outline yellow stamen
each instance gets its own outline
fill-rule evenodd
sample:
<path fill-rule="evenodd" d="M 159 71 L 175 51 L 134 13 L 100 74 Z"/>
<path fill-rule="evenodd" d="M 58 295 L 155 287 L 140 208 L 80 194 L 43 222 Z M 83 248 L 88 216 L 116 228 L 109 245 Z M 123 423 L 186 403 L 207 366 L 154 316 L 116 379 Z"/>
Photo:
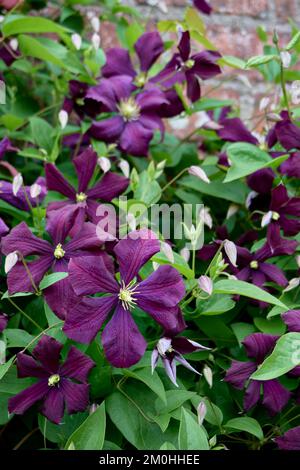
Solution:
<path fill-rule="evenodd" d="M 273 211 L 272 214 L 272 218 L 274 221 L 278 221 L 280 217 L 280 214 L 277 212 Z"/>
<path fill-rule="evenodd" d="M 56 385 L 60 382 L 60 376 L 57 374 L 53 374 L 55 375 L 51 375 L 48 380 L 48 386 L 52 387 Z"/>
<path fill-rule="evenodd" d="M 85 193 L 81 192 L 78 194 L 76 194 L 76 200 L 79 204 L 81 202 L 85 202 L 87 198 L 87 195 Z"/>
<path fill-rule="evenodd" d="M 259 266 L 258 261 L 254 260 L 250 262 L 250 267 L 253 269 L 258 269 Z"/>
<path fill-rule="evenodd" d="M 55 258 L 60 259 L 64 257 L 65 253 L 65 252 L 62 247 L 62 244 L 59 243 L 56 247 L 54 251 L 54 254 Z"/>
<path fill-rule="evenodd" d="M 140 108 L 133 97 L 129 97 L 128 99 L 122 100 L 121 101 L 119 107 L 118 106 L 120 113 L 121 114 L 125 121 L 134 121 L 139 119 L 140 115 Z"/>

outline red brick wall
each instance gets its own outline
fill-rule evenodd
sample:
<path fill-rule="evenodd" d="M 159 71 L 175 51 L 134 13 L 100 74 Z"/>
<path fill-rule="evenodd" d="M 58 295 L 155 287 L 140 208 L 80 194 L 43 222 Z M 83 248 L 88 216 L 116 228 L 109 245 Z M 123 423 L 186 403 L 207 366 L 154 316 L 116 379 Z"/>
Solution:
<path fill-rule="evenodd" d="M 275 27 L 282 42 L 288 41 L 290 29 L 288 19 L 292 18 L 300 27 L 300 0 L 209 0 L 214 10 L 212 15 L 204 17 L 207 27 L 209 36 L 222 54 L 233 55 L 246 59 L 254 55 L 262 53 L 262 46 L 257 36 L 256 30 L 258 26 L 264 26 L 271 36 Z M 233 98 L 240 104 L 243 117 L 249 117 L 254 113 L 260 99 L 268 90 L 256 72 L 237 73 L 231 70 L 227 74 L 233 75 L 232 80 L 225 81 L 217 91 L 211 92 L 206 84 L 206 92 L 219 96 Z M 189 3 L 187 0 L 165 0 L 169 10 L 167 14 L 164 14 L 154 7 L 151 12 L 151 18 L 156 19 L 167 19 L 182 18 L 184 9 Z M 135 5 L 149 15 L 149 8 L 144 0 L 123 0 L 124 4 Z M 243 76 L 248 78 L 249 84 Z M 218 81 L 212 85 L 218 85 Z"/>

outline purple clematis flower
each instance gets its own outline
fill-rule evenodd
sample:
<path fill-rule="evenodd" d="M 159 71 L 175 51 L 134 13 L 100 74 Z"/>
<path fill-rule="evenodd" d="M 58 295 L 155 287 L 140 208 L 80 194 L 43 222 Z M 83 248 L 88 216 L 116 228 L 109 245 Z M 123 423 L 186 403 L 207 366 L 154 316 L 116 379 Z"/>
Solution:
<path fill-rule="evenodd" d="M 88 343 L 93 340 L 111 311 L 115 311 L 106 325 L 102 334 L 102 342 L 105 354 L 109 362 L 116 367 L 129 367 L 139 361 L 146 349 L 146 342 L 137 327 L 132 317 L 131 312 L 136 306 L 148 313 L 166 330 L 175 330 L 183 321 L 177 305 L 184 295 L 185 289 L 183 281 L 177 270 L 170 266 L 161 266 L 146 279 L 140 282 L 138 274 L 143 265 L 156 253 L 160 250 L 159 240 L 151 230 L 142 229 L 130 233 L 127 238 L 119 241 L 114 250 L 120 268 L 120 282 L 116 280 L 112 273 L 108 271 L 101 258 L 93 257 L 72 259 L 69 264 L 69 275 L 74 290 L 77 295 L 92 295 L 98 293 L 107 294 L 101 297 L 86 297 L 72 309 L 68 313 L 64 328 L 66 335 L 76 341 Z"/>
<path fill-rule="evenodd" d="M 289 115 L 287 111 L 281 111 L 281 121 L 277 122 L 274 126 L 269 132 L 267 137 L 268 147 L 271 148 L 278 142 L 282 145 L 283 148 L 287 150 L 298 149 L 300 150 L 300 128 L 295 124 L 291 122 Z"/>
<path fill-rule="evenodd" d="M 283 230 L 284 234 L 288 236 L 292 236 L 298 234 L 300 230 L 300 198 L 296 197 L 289 197 L 286 187 L 281 184 L 272 190 L 272 194 L 271 198 L 270 209 L 268 213 L 269 217 L 269 227 L 272 225 L 277 225 Z"/>
<path fill-rule="evenodd" d="M 4 156 L 6 152 L 13 151 L 17 151 L 17 148 L 13 147 L 13 146 L 9 138 L 8 137 L 4 137 L 0 142 L 0 158 L 1 160 Z"/>
<path fill-rule="evenodd" d="M 2 333 L 6 327 L 8 322 L 8 318 L 7 315 L 3 314 L 0 314 L 0 333 Z"/>
<path fill-rule="evenodd" d="M 106 203 L 121 194 L 127 187 L 129 183 L 129 179 L 114 173 L 108 171 L 93 187 L 88 188 L 90 182 L 93 176 L 97 163 L 97 155 L 90 146 L 89 148 L 76 157 L 73 161 L 78 178 L 78 185 L 77 190 L 68 182 L 60 171 L 51 163 L 46 164 L 45 170 L 47 186 L 49 190 L 56 191 L 68 198 L 67 200 L 52 202 L 48 205 L 47 213 L 63 208 L 67 209 L 61 215 L 67 217 L 70 212 L 74 212 L 74 208 L 77 208 L 77 214 L 71 234 L 75 233 L 81 228 L 83 223 L 87 219 L 95 223 L 98 221 L 96 214 L 97 208 L 99 207 L 98 198 Z"/>
<path fill-rule="evenodd" d="M 195 7 L 196 8 L 201 12 L 208 15 L 211 14 L 212 10 L 212 8 L 210 4 L 205 0 L 193 0 L 193 3 Z"/>
<path fill-rule="evenodd" d="M 261 387 L 263 391 L 263 404 L 272 415 L 280 412 L 289 401 L 291 393 L 281 385 L 279 381 L 275 379 L 265 381 L 251 380 L 250 377 L 261 363 L 264 361 L 265 357 L 271 353 L 276 343 L 278 337 L 273 335 L 260 333 L 255 333 L 250 335 L 243 341 L 248 357 L 255 360 L 245 362 L 234 360 L 230 368 L 228 369 L 224 380 L 229 383 L 234 387 L 240 390 L 244 389 L 246 383 L 246 391 L 244 399 L 244 409 L 248 412 L 260 399 Z"/>
<path fill-rule="evenodd" d="M 120 75 L 127 75 L 131 77 L 135 85 L 140 88 L 144 87 L 147 83 L 149 70 L 159 57 L 164 51 L 164 45 L 160 35 L 157 31 L 152 32 L 147 32 L 140 36 L 134 46 L 135 51 L 137 55 L 139 63 L 139 72 L 136 72 L 127 49 L 121 48 L 112 48 L 106 51 L 107 59 L 106 64 L 103 66 L 101 71 L 104 78 L 108 78 Z"/>
<path fill-rule="evenodd" d="M 60 355 L 63 345 L 50 336 L 44 335 L 32 352 L 33 357 L 23 353 L 17 355 L 18 378 L 31 377 L 38 378 L 37 382 L 10 399 L 8 407 L 10 413 L 22 414 L 34 404 L 38 402 L 42 401 L 41 413 L 48 419 L 56 424 L 60 423 L 63 417 L 65 406 L 68 414 L 84 411 L 87 407 L 89 402 L 89 386 L 87 382 L 88 375 L 91 369 L 95 364 L 90 358 L 71 345 L 66 360 L 60 364 Z"/>
<path fill-rule="evenodd" d="M 296 310 L 290 310 L 282 314 L 282 318 L 285 323 L 288 327 L 288 331 L 293 332 L 299 332 L 300 334 L 300 310 L 294 309 Z"/>
<path fill-rule="evenodd" d="M 275 438 L 275 440 L 280 450 L 300 450 L 300 426 L 296 427 L 289 430 L 280 437 Z"/>
<path fill-rule="evenodd" d="M 200 375 L 200 373 L 189 364 L 183 356 L 183 354 L 189 354 L 196 351 L 211 349 L 184 337 L 169 337 L 165 336 L 160 339 L 152 353 L 151 362 L 152 374 L 157 365 L 160 357 L 162 359 L 163 365 L 168 376 L 174 385 L 178 386 L 176 379 L 176 363 L 178 363 L 195 373 Z"/>
<path fill-rule="evenodd" d="M 222 57 L 218 52 L 206 50 L 200 53 L 194 54 L 191 53 L 190 33 L 186 31 L 182 33 L 182 35 L 178 47 L 179 52 L 174 55 L 163 71 L 153 78 L 153 81 L 158 82 L 168 89 L 177 83 L 182 83 L 187 82 L 187 95 L 192 102 L 199 100 L 201 96 L 201 90 L 199 82 L 199 79 L 205 80 L 213 77 L 222 72 L 216 61 Z"/>
<path fill-rule="evenodd" d="M 279 170 L 281 173 L 286 175 L 290 178 L 296 178 L 300 179 L 300 152 L 295 152 L 291 154 L 291 155 L 287 160 L 280 165 Z"/>
<path fill-rule="evenodd" d="M 110 143 L 118 143 L 120 150 L 126 153 L 136 156 L 146 156 L 148 152 L 148 148 L 154 134 L 154 130 L 159 130 L 163 135 L 164 129 L 162 120 L 158 115 L 158 111 L 161 106 L 168 103 L 166 96 L 161 90 L 154 86 L 147 89 L 137 94 L 135 93 L 136 89 L 132 82 L 132 77 L 125 75 L 122 75 L 100 80 L 100 84 L 89 88 L 86 98 L 103 104 L 103 111 L 114 114 L 113 116 L 94 122 L 88 132 L 93 138 Z"/>
<path fill-rule="evenodd" d="M 9 232 L 9 229 L 1 217 L 0 219 L 0 239 Z"/>
<path fill-rule="evenodd" d="M 32 198 L 30 195 L 30 186 L 25 186 L 24 188 L 20 188 L 16 196 L 13 194 L 12 183 L 5 181 L 4 180 L 0 181 L 0 199 L 1 199 L 15 207 L 28 212 L 30 208 L 27 201 L 29 200 L 32 207 L 36 207 L 37 204 L 41 204 L 45 197 L 47 193 L 45 178 L 40 177 L 34 182 L 41 187 L 41 192 L 37 198 Z M 26 195 L 24 194 L 26 190 Z"/>
<path fill-rule="evenodd" d="M 66 209 L 59 211 L 54 211 L 49 215 L 46 229 L 51 237 L 52 242 L 41 239 L 33 235 L 24 221 L 12 229 L 10 233 L 2 239 L 2 250 L 3 254 L 7 255 L 12 252 L 17 251 L 21 259 L 9 272 L 7 279 L 9 293 L 12 294 L 18 292 L 34 292 L 38 287 L 40 282 L 45 274 L 50 270 L 54 272 L 68 272 L 68 261 L 73 257 L 94 254 L 95 250 L 99 250 L 99 246 L 103 243 L 98 237 L 96 233 L 96 227 L 93 223 L 88 222 L 83 225 L 81 230 L 73 239 L 66 241 L 68 235 L 76 217 L 76 208 L 74 208 L 73 213 L 68 212 L 68 216 L 62 216 L 62 211 Z M 52 309 L 60 318 L 64 319 L 69 303 L 73 305 L 77 297 L 74 293 L 68 278 L 64 278 L 46 289 L 45 294 L 47 302 Z M 26 261 L 26 269 L 23 262 L 26 258 L 32 255 L 39 257 L 33 261 Z M 107 256 L 104 252 L 100 251 L 99 258 Z"/>

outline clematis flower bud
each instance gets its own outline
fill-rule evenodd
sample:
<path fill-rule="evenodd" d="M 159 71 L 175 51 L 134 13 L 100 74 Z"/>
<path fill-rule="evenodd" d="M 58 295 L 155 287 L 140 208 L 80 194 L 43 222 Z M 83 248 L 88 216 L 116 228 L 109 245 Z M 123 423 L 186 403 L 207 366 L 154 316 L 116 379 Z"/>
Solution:
<path fill-rule="evenodd" d="M 205 172 L 202 168 L 194 165 L 188 169 L 188 173 L 191 175 L 195 176 L 206 183 L 210 183 L 210 181 Z"/>
<path fill-rule="evenodd" d="M 229 240 L 225 240 L 224 244 L 224 248 L 225 252 L 229 259 L 232 265 L 236 267 L 238 265 L 236 264 L 237 258 L 237 250 L 236 246 L 233 242 Z"/>
<path fill-rule="evenodd" d="M 125 160 L 122 159 L 119 163 L 118 166 L 119 167 L 126 178 L 129 178 L 130 172 L 130 168 L 129 163 Z"/>
<path fill-rule="evenodd" d="M 213 291 L 213 283 L 211 279 L 207 276 L 202 274 L 198 280 L 198 284 L 201 289 L 208 294 L 211 295 Z"/>
<path fill-rule="evenodd" d="M 16 196 L 23 184 L 23 178 L 21 174 L 22 173 L 19 173 L 13 178 L 12 189 L 14 196 Z"/>
<path fill-rule="evenodd" d="M 236 204 L 231 203 L 229 207 L 226 215 L 226 219 L 228 219 L 238 212 L 239 210 L 239 206 Z"/>
<path fill-rule="evenodd" d="M 210 213 L 210 209 L 205 207 L 202 207 L 199 212 L 199 219 L 207 226 L 211 229 L 213 225 L 213 221 L 211 216 Z"/>
<path fill-rule="evenodd" d="M 30 195 L 32 199 L 36 198 L 40 195 L 42 191 L 42 187 L 37 183 L 34 183 L 30 188 Z"/>
<path fill-rule="evenodd" d="M 190 250 L 186 247 L 185 247 L 180 250 L 180 254 L 185 261 L 188 262 L 190 258 Z"/>
<path fill-rule="evenodd" d="M 71 35 L 71 39 L 73 44 L 76 49 L 76 50 L 80 50 L 81 48 L 82 43 L 82 39 L 80 35 L 76 33 L 75 33 Z"/>
<path fill-rule="evenodd" d="M 106 157 L 103 156 L 98 158 L 98 164 L 104 173 L 106 173 L 110 170 L 111 166 L 111 164 L 110 160 Z"/>
<path fill-rule="evenodd" d="M 100 21 L 98 17 L 97 16 L 93 16 L 90 21 L 92 27 L 94 31 L 94 32 L 99 33 L 100 29 Z"/>
<path fill-rule="evenodd" d="M 291 56 L 289 52 L 287 51 L 282 51 L 280 54 L 282 64 L 284 68 L 289 68 L 290 64 L 291 64 Z"/>
<path fill-rule="evenodd" d="M 198 424 L 201 426 L 202 425 L 204 420 L 207 413 L 207 409 L 206 405 L 204 401 L 201 401 L 198 406 L 197 409 L 198 420 Z"/>
<path fill-rule="evenodd" d="M 17 51 L 19 44 L 18 45 L 18 40 L 15 38 L 14 38 L 10 40 L 9 43 L 10 48 L 14 51 Z"/>
<path fill-rule="evenodd" d="M 101 41 L 101 39 L 99 35 L 100 34 L 94 33 L 92 36 L 92 37 L 91 41 L 93 46 L 96 51 L 99 49 Z"/>
<path fill-rule="evenodd" d="M 68 122 L 68 116 L 69 118 L 67 111 L 66 111 L 62 109 L 59 113 L 58 116 L 59 122 L 62 130 L 63 129 L 66 127 L 66 126 Z"/>
<path fill-rule="evenodd" d="M 291 290 L 292 290 L 300 285 L 300 278 L 292 278 L 289 282 L 288 286 L 283 290 L 283 292 L 287 292 Z"/>
<path fill-rule="evenodd" d="M 164 242 L 162 242 L 161 245 L 161 250 L 165 255 L 169 261 L 173 264 L 174 262 L 174 255 L 171 247 L 168 243 Z"/>
<path fill-rule="evenodd" d="M 213 383 L 213 376 L 211 368 L 209 366 L 205 365 L 203 369 L 203 374 L 210 388 L 212 387 Z"/>
<path fill-rule="evenodd" d="M 269 225 L 270 221 L 271 223 L 273 213 L 272 211 L 268 211 L 262 218 L 261 223 L 261 227 L 265 227 L 265 226 Z"/>
<path fill-rule="evenodd" d="M 17 251 L 15 251 L 10 253 L 6 256 L 4 268 L 6 274 L 8 274 L 13 267 L 15 266 L 18 261 L 18 255 Z"/>

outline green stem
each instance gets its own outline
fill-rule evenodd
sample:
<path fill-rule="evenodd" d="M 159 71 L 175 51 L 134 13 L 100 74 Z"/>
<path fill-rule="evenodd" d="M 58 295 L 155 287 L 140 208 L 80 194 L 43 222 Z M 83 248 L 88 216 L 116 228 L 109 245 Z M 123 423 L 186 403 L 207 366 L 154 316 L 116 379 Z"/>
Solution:
<path fill-rule="evenodd" d="M 8 298 L 9 302 L 23 315 L 33 324 L 40 330 L 42 330 L 42 327 L 37 323 L 24 311 L 9 297 Z"/>

